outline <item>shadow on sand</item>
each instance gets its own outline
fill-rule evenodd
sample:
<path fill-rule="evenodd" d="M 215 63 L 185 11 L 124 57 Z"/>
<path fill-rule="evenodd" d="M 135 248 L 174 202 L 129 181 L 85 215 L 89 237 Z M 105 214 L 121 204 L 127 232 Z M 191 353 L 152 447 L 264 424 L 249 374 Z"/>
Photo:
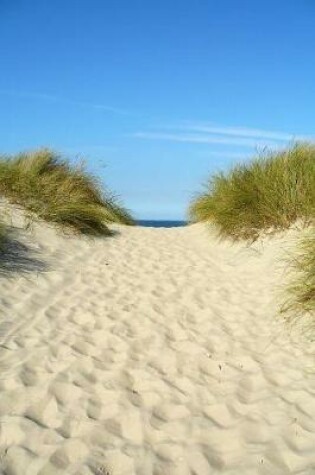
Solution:
<path fill-rule="evenodd" d="M 49 270 L 50 265 L 39 258 L 40 251 L 37 250 L 21 242 L 15 235 L 14 231 L 10 230 L 7 234 L 0 248 L 0 277 L 4 276 L 8 277 L 17 273 L 21 273 L 44 272 Z M 104 238 L 118 237 L 121 233 L 117 230 L 111 230 L 109 235 Z M 103 239 L 101 238 L 89 237 L 89 239 Z"/>
<path fill-rule="evenodd" d="M 12 274 L 19 273 L 42 272 L 48 269 L 48 264 L 38 258 L 39 252 L 22 243 L 14 236 L 12 232 L 9 232 L 6 237 L 0 250 L 0 276 L 9 276 Z"/>

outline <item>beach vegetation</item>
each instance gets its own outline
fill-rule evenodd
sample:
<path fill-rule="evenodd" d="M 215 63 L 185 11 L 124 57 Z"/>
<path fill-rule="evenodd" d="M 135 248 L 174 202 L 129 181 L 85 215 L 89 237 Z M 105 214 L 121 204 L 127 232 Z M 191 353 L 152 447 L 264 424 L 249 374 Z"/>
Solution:
<path fill-rule="evenodd" d="M 104 188 L 96 177 L 86 171 L 83 165 L 73 165 L 59 154 L 49 149 L 44 148 L 32 152 L 20 153 L 14 156 L 0 156 L 0 194 L 6 198 L 12 203 L 19 205 L 36 217 L 59 225 L 65 229 L 69 229 L 78 233 L 93 235 L 106 235 L 110 234 L 108 223 L 119 223 L 131 226 L 134 222 L 129 212 L 121 205 L 113 194 Z"/>
<path fill-rule="evenodd" d="M 233 240 L 248 239 L 254 241 L 263 233 L 271 229 L 278 231 L 289 228 L 294 221 L 301 220 L 307 224 L 314 220 L 315 214 L 315 145 L 303 143 L 297 143 L 293 147 L 277 152 L 264 152 L 249 163 L 238 164 L 231 170 L 226 173 L 220 172 L 213 175 L 206 185 L 205 190 L 194 199 L 189 209 L 189 219 L 193 222 L 211 222 L 216 225 L 221 236 Z"/>
<path fill-rule="evenodd" d="M 280 313 L 286 315 L 287 319 L 293 320 L 304 314 L 315 314 L 315 226 L 310 226 L 303 234 L 302 238 L 298 241 L 297 248 L 291 254 L 289 262 L 289 270 L 288 275 L 290 276 L 289 285 L 286 286 L 284 294 L 285 300 L 280 309 Z"/>
<path fill-rule="evenodd" d="M 289 297 L 281 309 L 281 313 L 293 311 L 297 314 L 303 312 L 315 312 L 315 145 L 310 143 L 297 143 L 287 149 L 275 152 L 266 151 L 256 157 L 248 163 L 238 164 L 232 169 L 226 173 L 220 172 L 213 175 L 205 186 L 205 190 L 196 197 L 192 202 L 189 209 L 189 218 L 191 222 L 202 222 L 214 224 L 219 237 L 231 239 L 235 241 L 244 240 L 255 241 L 264 234 L 274 233 L 288 229 L 296 222 L 301 223 L 303 229 L 309 228 L 310 232 L 301 242 L 296 257 L 291 257 L 290 263 L 295 273 L 295 277 L 285 291 Z"/>

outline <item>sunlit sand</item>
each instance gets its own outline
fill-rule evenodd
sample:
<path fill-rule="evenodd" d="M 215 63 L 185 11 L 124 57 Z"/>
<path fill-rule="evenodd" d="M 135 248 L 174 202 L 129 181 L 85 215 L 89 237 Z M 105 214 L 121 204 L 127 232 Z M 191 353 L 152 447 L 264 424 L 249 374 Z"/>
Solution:
<path fill-rule="evenodd" d="M 315 384 L 314 345 L 293 334 L 278 315 L 277 290 L 287 273 L 281 257 L 299 231 L 291 230 L 257 242 L 251 247 L 218 240 L 214 232 L 201 225 L 167 229 L 113 226 L 116 233 L 113 237 L 95 240 L 62 235 L 46 224 L 35 224 L 32 231 L 20 230 L 0 274 L 1 313 L 0 382 L 0 468 L 4 474 L 78 475 L 99 474 L 122 475 L 198 475 L 315 474 Z M 13 222 L 19 226 L 19 214 L 16 209 Z"/>

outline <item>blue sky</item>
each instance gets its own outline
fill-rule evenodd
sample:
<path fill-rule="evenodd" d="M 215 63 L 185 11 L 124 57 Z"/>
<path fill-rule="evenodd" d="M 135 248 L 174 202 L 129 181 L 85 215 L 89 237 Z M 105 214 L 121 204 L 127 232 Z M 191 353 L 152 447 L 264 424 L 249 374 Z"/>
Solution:
<path fill-rule="evenodd" d="M 314 137 L 315 75 L 314 51 L 315 47 L 315 4 L 313 0 L 254 1 L 250 0 L 190 1 L 88 0 L 0 0 L 0 141 L 2 154 L 49 146 L 72 158 L 84 156 L 89 170 L 101 176 L 107 186 L 116 192 L 136 217 L 144 219 L 184 219 L 188 203 L 212 172 L 227 169 L 235 163 L 248 160 L 262 147 L 277 148 L 285 146 L 295 139 L 310 139 Z"/>

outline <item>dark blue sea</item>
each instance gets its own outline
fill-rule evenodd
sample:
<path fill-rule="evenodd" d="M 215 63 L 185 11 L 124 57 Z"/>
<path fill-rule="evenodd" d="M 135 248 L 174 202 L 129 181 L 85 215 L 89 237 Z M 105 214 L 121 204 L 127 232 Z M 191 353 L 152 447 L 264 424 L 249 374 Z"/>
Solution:
<path fill-rule="evenodd" d="M 187 223 L 186 221 L 172 220 L 138 220 L 137 223 L 138 226 L 150 227 L 159 228 L 164 228 L 181 227 L 186 225 Z"/>

